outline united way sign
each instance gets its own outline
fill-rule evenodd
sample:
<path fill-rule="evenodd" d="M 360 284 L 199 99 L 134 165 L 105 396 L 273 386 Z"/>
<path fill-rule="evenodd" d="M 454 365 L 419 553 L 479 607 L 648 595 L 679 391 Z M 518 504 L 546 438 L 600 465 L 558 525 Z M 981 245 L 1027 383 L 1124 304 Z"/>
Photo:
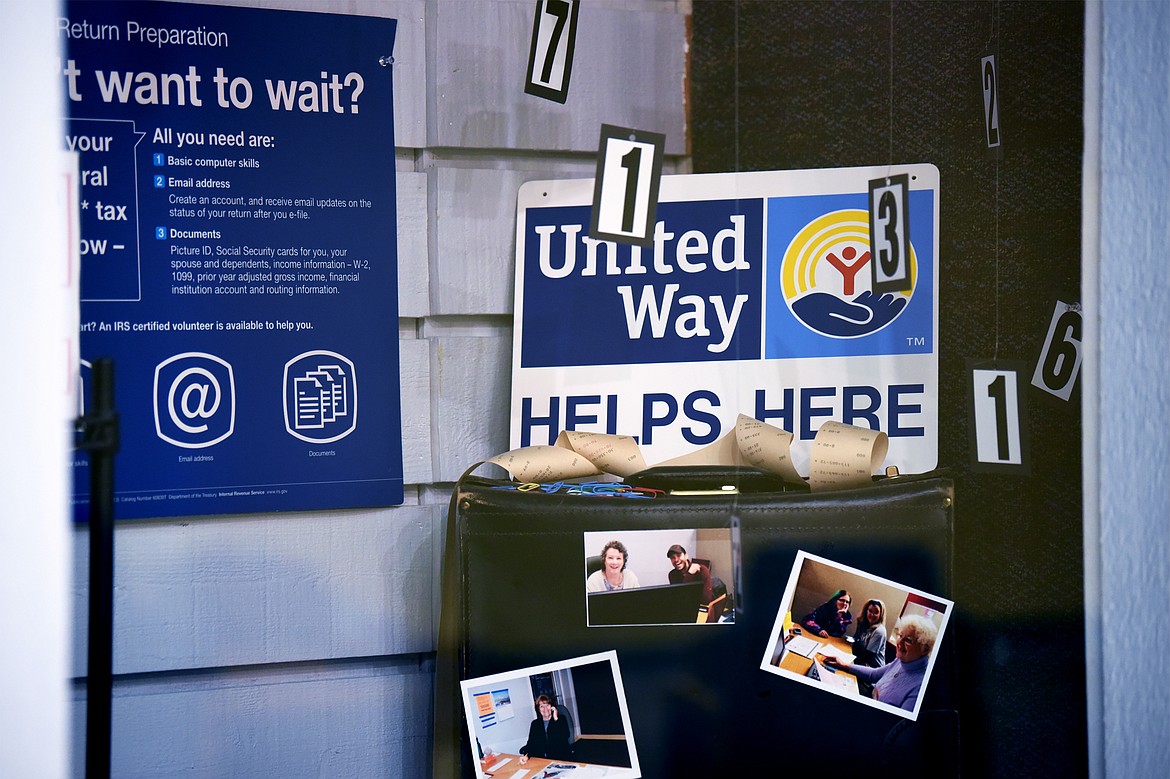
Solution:
<path fill-rule="evenodd" d="M 381 18 L 157 2 L 68 2 L 58 22 L 67 110 L 62 145 L 80 155 L 81 397 L 89 396 L 90 364 L 98 357 L 114 358 L 122 443 L 115 467 L 115 513 L 118 519 L 392 505 L 403 502 L 398 351 L 396 221 L 391 58 L 397 22 Z M 76 517 L 88 517 L 89 463 L 81 453 L 74 462 Z"/>
<path fill-rule="evenodd" d="M 890 437 L 886 463 L 912 474 L 936 467 L 938 444 L 938 262 L 939 176 L 932 164 L 888 167 L 676 176 L 663 176 L 652 240 L 646 247 L 589 238 L 592 180 L 528 182 L 519 191 L 518 207 L 511 445 L 550 444 L 563 429 L 636 436 L 648 463 L 660 462 L 717 440 L 743 413 L 793 432 L 793 461 L 806 470 L 810 445 L 823 421 L 833 420 L 883 431 Z M 869 183 L 879 177 L 908 176 L 908 288 L 880 293 L 873 289 Z"/>

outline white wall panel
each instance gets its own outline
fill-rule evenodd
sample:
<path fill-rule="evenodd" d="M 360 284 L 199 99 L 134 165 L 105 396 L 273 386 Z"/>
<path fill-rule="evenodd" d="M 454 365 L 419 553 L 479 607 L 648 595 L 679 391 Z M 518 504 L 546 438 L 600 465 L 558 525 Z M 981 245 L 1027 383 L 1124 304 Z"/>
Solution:
<path fill-rule="evenodd" d="M 421 0 L 381 0 L 377 2 L 351 3 L 358 9 L 352 12 L 394 18 L 398 20 L 394 51 L 393 78 L 395 122 L 395 147 L 422 148 L 426 145 L 426 102 L 428 93 L 425 47 L 425 2 Z M 361 10 L 368 7 L 379 9 L 377 13 Z M 320 8 L 322 4 L 315 2 L 315 7 Z"/>
<path fill-rule="evenodd" d="M 410 318 L 421 318 L 429 314 L 429 287 L 430 283 L 427 220 L 427 174 L 399 171 L 396 175 L 398 280 L 398 297 L 399 317 Z"/>
<path fill-rule="evenodd" d="M 425 340 L 400 340 L 400 366 L 402 447 L 404 484 L 424 484 L 433 481 L 431 433 L 430 363 L 429 346 Z"/>
<path fill-rule="evenodd" d="M 432 372 L 434 425 L 436 430 L 436 481 L 455 481 L 472 463 L 507 450 L 511 351 L 510 337 L 501 336 L 480 338 L 440 337 L 432 339 Z"/>
<path fill-rule="evenodd" d="M 434 507 L 414 506 L 397 508 L 216 518 L 181 521 L 119 523 L 115 537 L 115 598 L 113 666 L 114 674 L 422 652 L 433 650 L 431 602 L 438 573 L 434 568 Z M 88 530 L 82 529 L 75 534 L 75 675 L 85 675 L 88 560 Z"/>
<path fill-rule="evenodd" d="M 320 671 L 280 668 L 173 679 L 140 679 L 115 683 L 112 706 L 111 775 L 123 779 L 156 779 L 173 776 L 212 779 L 227 777 L 293 777 L 415 779 L 429 775 L 429 732 L 432 719 L 431 668 L 409 667 L 348 667 Z M 84 775 L 85 692 L 79 692 L 73 704 L 75 777 Z"/>
<path fill-rule="evenodd" d="M 511 314 L 513 301 L 516 204 L 516 192 L 521 183 L 541 175 L 517 171 L 438 168 L 431 170 L 436 192 L 434 275 L 432 282 L 434 314 Z"/>
<path fill-rule="evenodd" d="M 565 105 L 523 93 L 535 5 L 528 0 L 484 2 L 444 0 L 433 5 L 432 58 L 433 99 L 430 104 L 429 146 L 523 150 L 597 151 L 600 124 L 605 123 L 666 134 L 666 153 L 683 155 L 687 148 L 683 94 L 685 65 L 685 16 L 672 12 L 622 10 L 582 3 L 568 97 Z"/>

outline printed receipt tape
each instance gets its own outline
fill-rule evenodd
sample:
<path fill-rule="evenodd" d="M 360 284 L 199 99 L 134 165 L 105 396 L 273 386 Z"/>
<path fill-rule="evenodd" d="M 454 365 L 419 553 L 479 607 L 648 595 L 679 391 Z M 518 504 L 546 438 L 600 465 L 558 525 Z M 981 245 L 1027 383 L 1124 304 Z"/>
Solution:
<path fill-rule="evenodd" d="M 849 488 L 869 484 L 874 471 L 885 459 L 888 448 L 888 436 L 881 432 L 830 421 L 823 424 L 815 437 L 810 456 L 810 489 L 815 492 Z"/>
<path fill-rule="evenodd" d="M 648 467 L 633 437 L 562 430 L 553 446 L 533 446 L 509 451 L 486 460 L 507 470 L 515 480 L 523 482 L 548 482 L 585 477 L 605 473 L 624 478 Z M 868 485 L 874 472 L 884 461 L 889 447 L 886 433 L 830 421 L 823 424 L 814 441 L 810 457 L 809 487 L 814 491 L 827 491 Z M 715 465 L 752 466 L 778 475 L 786 481 L 799 484 L 802 480 L 792 463 L 789 451 L 794 434 L 740 414 L 734 430 L 706 447 L 659 464 L 664 466 L 687 465 Z"/>

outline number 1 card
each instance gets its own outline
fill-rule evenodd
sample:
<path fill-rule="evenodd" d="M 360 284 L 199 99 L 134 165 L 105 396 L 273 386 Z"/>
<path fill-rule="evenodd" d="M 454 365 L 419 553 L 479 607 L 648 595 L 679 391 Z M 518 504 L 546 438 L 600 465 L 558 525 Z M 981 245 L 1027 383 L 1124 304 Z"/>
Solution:
<path fill-rule="evenodd" d="M 984 361 L 971 364 L 969 389 L 970 399 L 972 468 L 977 471 L 1025 474 L 1029 473 L 1026 409 L 1021 388 L 1022 365 L 1012 361 Z"/>
<path fill-rule="evenodd" d="M 590 234 L 595 239 L 608 240 L 648 247 L 652 245 L 665 142 L 663 134 L 606 125 L 602 125 L 599 144 L 597 171 Z"/>

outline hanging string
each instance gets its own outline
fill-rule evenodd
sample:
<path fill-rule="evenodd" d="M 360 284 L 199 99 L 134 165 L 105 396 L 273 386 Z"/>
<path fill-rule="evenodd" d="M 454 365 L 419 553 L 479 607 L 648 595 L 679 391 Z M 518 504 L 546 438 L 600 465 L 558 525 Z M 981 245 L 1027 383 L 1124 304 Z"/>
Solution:
<path fill-rule="evenodd" d="M 740 172 L 740 131 L 739 108 L 739 94 L 740 90 L 739 77 L 740 70 L 739 65 L 739 1 L 734 2 L 734 32 L 733 36 L 734 54 L 733 58 L 734 64 L 733 108 L 734 134 L 734 172 Z"/>
<path fill-rule="evenodd" d="M 999 181 L 1000 165 L 997 157 L 995 164 L 995 286 L 995 339 L 993 355 L 993 360 L 998 360 L 998 355 L 1000 336 L 1000 230 L 999 220 L 1000 216 L 999 199 Z"/>
<path fill-rule="evenodd" d="M 997 15 L 998 13 L 998 0 L 992 0 L 993 5 L 990 30 L 988 39 L 985 45 L 986 49 L 990 50 L 993 41 L 997 33 L 998 21 Z"/>
<path fill-rule="evenodd" d="M 894 25 L 893 0 L 889 0 L 889 37 L 888 46 L 889 50 L 888 77 L 889 92 L 888 107 L 888 166 L 892 169 L 894 152 L 893 133 L 894 120 L 893 119 L 894 111 L 893 107 L 894 103 Z"/>
<path fill-rule="evenodd" d="M 994 216 L 995 227 L 994 244 L 995 285 L 994 293 L 995 305 L 995 336 L 993 354 L 993 360 L 998 361 L 1001 328 L 1000 327 L 1000 218 L 1000 147 L 996 147 L 995 155 L 995 185 Z M 991 31 L 987 46 L 988 50 L 997 55 L 998 51 L 998 37 L 1000 4 L 998 0 L 993 0 Z M 998 99 L 999 64 L 996 55 L 995 73 L 997 103 Z M 999 140 L 1002 144 L 1002 135 Z"/>

